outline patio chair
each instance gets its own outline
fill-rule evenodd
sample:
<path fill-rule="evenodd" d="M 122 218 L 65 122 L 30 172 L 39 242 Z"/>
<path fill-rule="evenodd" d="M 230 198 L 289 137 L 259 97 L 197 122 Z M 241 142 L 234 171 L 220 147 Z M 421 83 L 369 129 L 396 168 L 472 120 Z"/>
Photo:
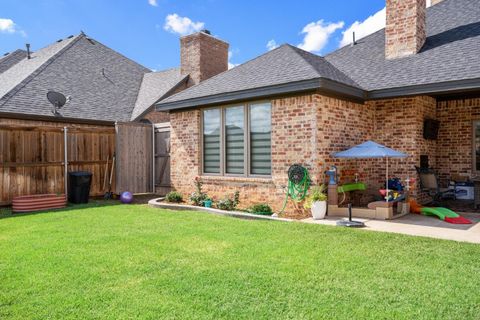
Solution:
<path fill-rule="evenodd" d="M 438 178 L 435 171 L 430 168 L 422 168 L 415 166 L 420 179 L 420 190 L 427 193 L 432 199 L 432 204 L 437 204 L 441 201 L 447 199 L 455 199 L 455 189 L 440 188 L 438 182 Z"/>

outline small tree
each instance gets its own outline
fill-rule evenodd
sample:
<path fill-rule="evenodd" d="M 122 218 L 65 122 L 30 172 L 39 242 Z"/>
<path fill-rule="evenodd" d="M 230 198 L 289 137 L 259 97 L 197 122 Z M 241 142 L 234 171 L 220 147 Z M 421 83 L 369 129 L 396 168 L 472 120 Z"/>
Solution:
<path fill-rule="evenodd" d="M 202 187 L 203 183 L 201 182 L 199 177 L 197 176 L 194 181 L 196 191 L 191 194 L 189 198 L 193 205 L 199 206 L 203 206 L 203 202 L 208 199 L 208 195 L 202 191 Z"/>

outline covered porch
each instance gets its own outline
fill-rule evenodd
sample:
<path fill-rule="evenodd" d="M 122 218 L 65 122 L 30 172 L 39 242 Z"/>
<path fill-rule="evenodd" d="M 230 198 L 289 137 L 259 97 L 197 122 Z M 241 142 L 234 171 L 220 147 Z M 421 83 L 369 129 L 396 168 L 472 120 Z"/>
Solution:
<path fill-rule="evenodd" d="M 368 102 L 374 121 L 374 129 L 364 135 L 364 139 L 370 139 L 407 154 L 408 158 L 392 160 L 389 178 L 397 178 L 401 181 L 411 180 L 410 196 L 423 205 L 433 201 L 435 190 L 428 190 L 422 185 L 416 168 L 427 168 L 434 172 L 439 190 L 453 189 L 454 197 L 439 198 L 440 202 L 434 205 L 446 207 L 458 213 L 470 213 L 475 217 L 480 216 L 480 211 L 474 201 L 477 196 L 477 204 L 480 203 L 480 182 L 474 188 L 474 182 L 480 179 L 480 97 L 448 98 L 419 96 L 413 98 L 382 100 Z M 380 189 L 385 186 L 385 164 L 381 161 L 362 161 L 340 160 L 330 157 L 326 165 L 335 164 L 340 170 L 340 184 L 354 183 L 357 179 L 366 184 L 367 191 L 357 192 L 353 200 L 354 206 L 364 206 L 378 198 Z M 349 145 L 335 151 L 344 151 L 353 145 Z M 362 216 L 368 219 L 375 217 Z M 426 128 L 433 124 L 434 128 Z"/>

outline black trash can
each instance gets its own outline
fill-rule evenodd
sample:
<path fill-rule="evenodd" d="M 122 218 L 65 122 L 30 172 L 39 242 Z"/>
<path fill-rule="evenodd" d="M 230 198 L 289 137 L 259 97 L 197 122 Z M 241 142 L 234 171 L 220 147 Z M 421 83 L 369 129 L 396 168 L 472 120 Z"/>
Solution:
<path fill-rule="evenodd" d="M 78 204 L 79 203 L 88 203 L 92 177 L 92 173 L 84 171 L 79 171 L 75 172 L 69 172 L 68 177 L 69 192 L 68 197 L 69 202 Z"/>

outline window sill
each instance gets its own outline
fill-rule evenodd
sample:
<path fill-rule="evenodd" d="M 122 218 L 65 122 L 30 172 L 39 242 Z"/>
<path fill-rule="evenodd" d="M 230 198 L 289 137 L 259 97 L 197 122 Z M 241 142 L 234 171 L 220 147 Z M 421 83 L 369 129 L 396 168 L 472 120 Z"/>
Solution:
<path fill-rule="evenodd" d="M 235 176 L 231 176 L 209 175 L 203 175 L 201 176 L 200 177 L 201 181 L 205 183 L 222 181 L 229 182 L 238 182 L 242 183 L 244 182 L 251 183 L 268 184 L 272 184 L 273 182 L 272 178 L 270 177 L 251 177 Z"/>

